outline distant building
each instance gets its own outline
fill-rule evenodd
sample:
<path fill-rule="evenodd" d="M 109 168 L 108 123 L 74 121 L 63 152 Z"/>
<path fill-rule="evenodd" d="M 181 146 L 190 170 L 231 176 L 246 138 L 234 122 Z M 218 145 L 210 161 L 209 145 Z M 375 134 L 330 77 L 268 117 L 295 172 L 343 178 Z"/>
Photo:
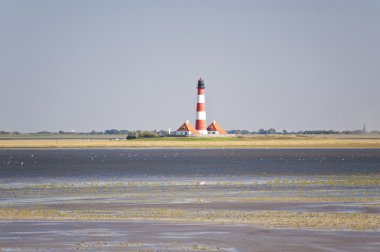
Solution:
<path fill-rule="evenodd" d="M 218 135 L 221 134 L 228 134 L 214 119 L 213 123 L 210 124 L 207 128 L 208 134 Z"/>
<path fill-rule="evenodd" d="M 188 120 L 180 126 L 175 133 L 176 135 L 181 136 L 189 136 L 198 135 L 200 134 Z"/>

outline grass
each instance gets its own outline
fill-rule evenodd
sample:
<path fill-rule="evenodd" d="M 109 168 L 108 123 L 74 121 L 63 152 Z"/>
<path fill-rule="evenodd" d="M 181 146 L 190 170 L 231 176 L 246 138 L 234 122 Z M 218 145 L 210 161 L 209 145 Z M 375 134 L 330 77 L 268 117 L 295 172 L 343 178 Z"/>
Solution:
<path fill-rule="evenodd" d="M 194 137 L 190 138 L 178 137 L 154 138 L 127 140 L 101 139 L 92 138 L 84 139 L 41 139 L 37 138 L 23 139 L 14 139 L 0 140 L 0 148 L 380 148 L 380 138 L 359 138 L 355 137 L 349 138 L 343 138 L 340 136 L 322 136 L 288 135 L 284 136 L 278 135 L 272 136 L 229 137 Z"/>

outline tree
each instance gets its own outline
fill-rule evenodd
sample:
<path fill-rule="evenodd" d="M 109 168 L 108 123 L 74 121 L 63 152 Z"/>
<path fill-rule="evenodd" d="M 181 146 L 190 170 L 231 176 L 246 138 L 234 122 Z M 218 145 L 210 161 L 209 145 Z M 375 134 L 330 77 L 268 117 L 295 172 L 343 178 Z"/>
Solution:
<path fill-rule="evenodd" d="M 263 129 L 259 129 L 258 134 L 267 134 L 267 131 Z"/>
<path fill-rule="evenodd" d="M 269 128 L 271 129 L 268 129 L 267 133 L 270 134 L 277 134 L 276 130 L 273 128 Z"/>

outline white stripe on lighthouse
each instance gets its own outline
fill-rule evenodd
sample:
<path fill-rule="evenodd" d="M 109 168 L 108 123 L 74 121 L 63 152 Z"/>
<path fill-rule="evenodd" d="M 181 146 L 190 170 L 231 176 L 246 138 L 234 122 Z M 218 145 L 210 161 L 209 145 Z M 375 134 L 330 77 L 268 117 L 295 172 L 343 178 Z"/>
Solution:
<path fill-rule="evenodd" d="M 201 95 L 198 95 L 198 101 L 196 102 L 201 103 L 205 103 L 205 97 L 202 93 Z"/>
<path fill-rule="evenodd" d="M 199 120 L 206 120 L 206 112 L 204 111 L 197 111 L 196 115 L 196 119 Z"/>
<path fill-rule="evenodd" d="M 203 135 L 207 135 L 208 133 L 208 131 L 206 130 L 198 130 L 199 133 Z"/>

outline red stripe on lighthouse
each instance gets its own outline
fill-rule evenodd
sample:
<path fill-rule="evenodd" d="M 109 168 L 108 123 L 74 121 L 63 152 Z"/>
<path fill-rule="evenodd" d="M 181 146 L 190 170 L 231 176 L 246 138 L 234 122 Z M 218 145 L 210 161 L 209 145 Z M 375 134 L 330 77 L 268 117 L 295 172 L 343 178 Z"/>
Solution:
<path fill-rule="evenodd" d="M 205 103 L 197 103 L 197 111 L 205 111 Z"/>
<path fill-rule="evenodd" d="M 207 130 L 206 120 L 196 120 L 196 129 L 199 128 L 199 130 L 203 129 Z"/>

